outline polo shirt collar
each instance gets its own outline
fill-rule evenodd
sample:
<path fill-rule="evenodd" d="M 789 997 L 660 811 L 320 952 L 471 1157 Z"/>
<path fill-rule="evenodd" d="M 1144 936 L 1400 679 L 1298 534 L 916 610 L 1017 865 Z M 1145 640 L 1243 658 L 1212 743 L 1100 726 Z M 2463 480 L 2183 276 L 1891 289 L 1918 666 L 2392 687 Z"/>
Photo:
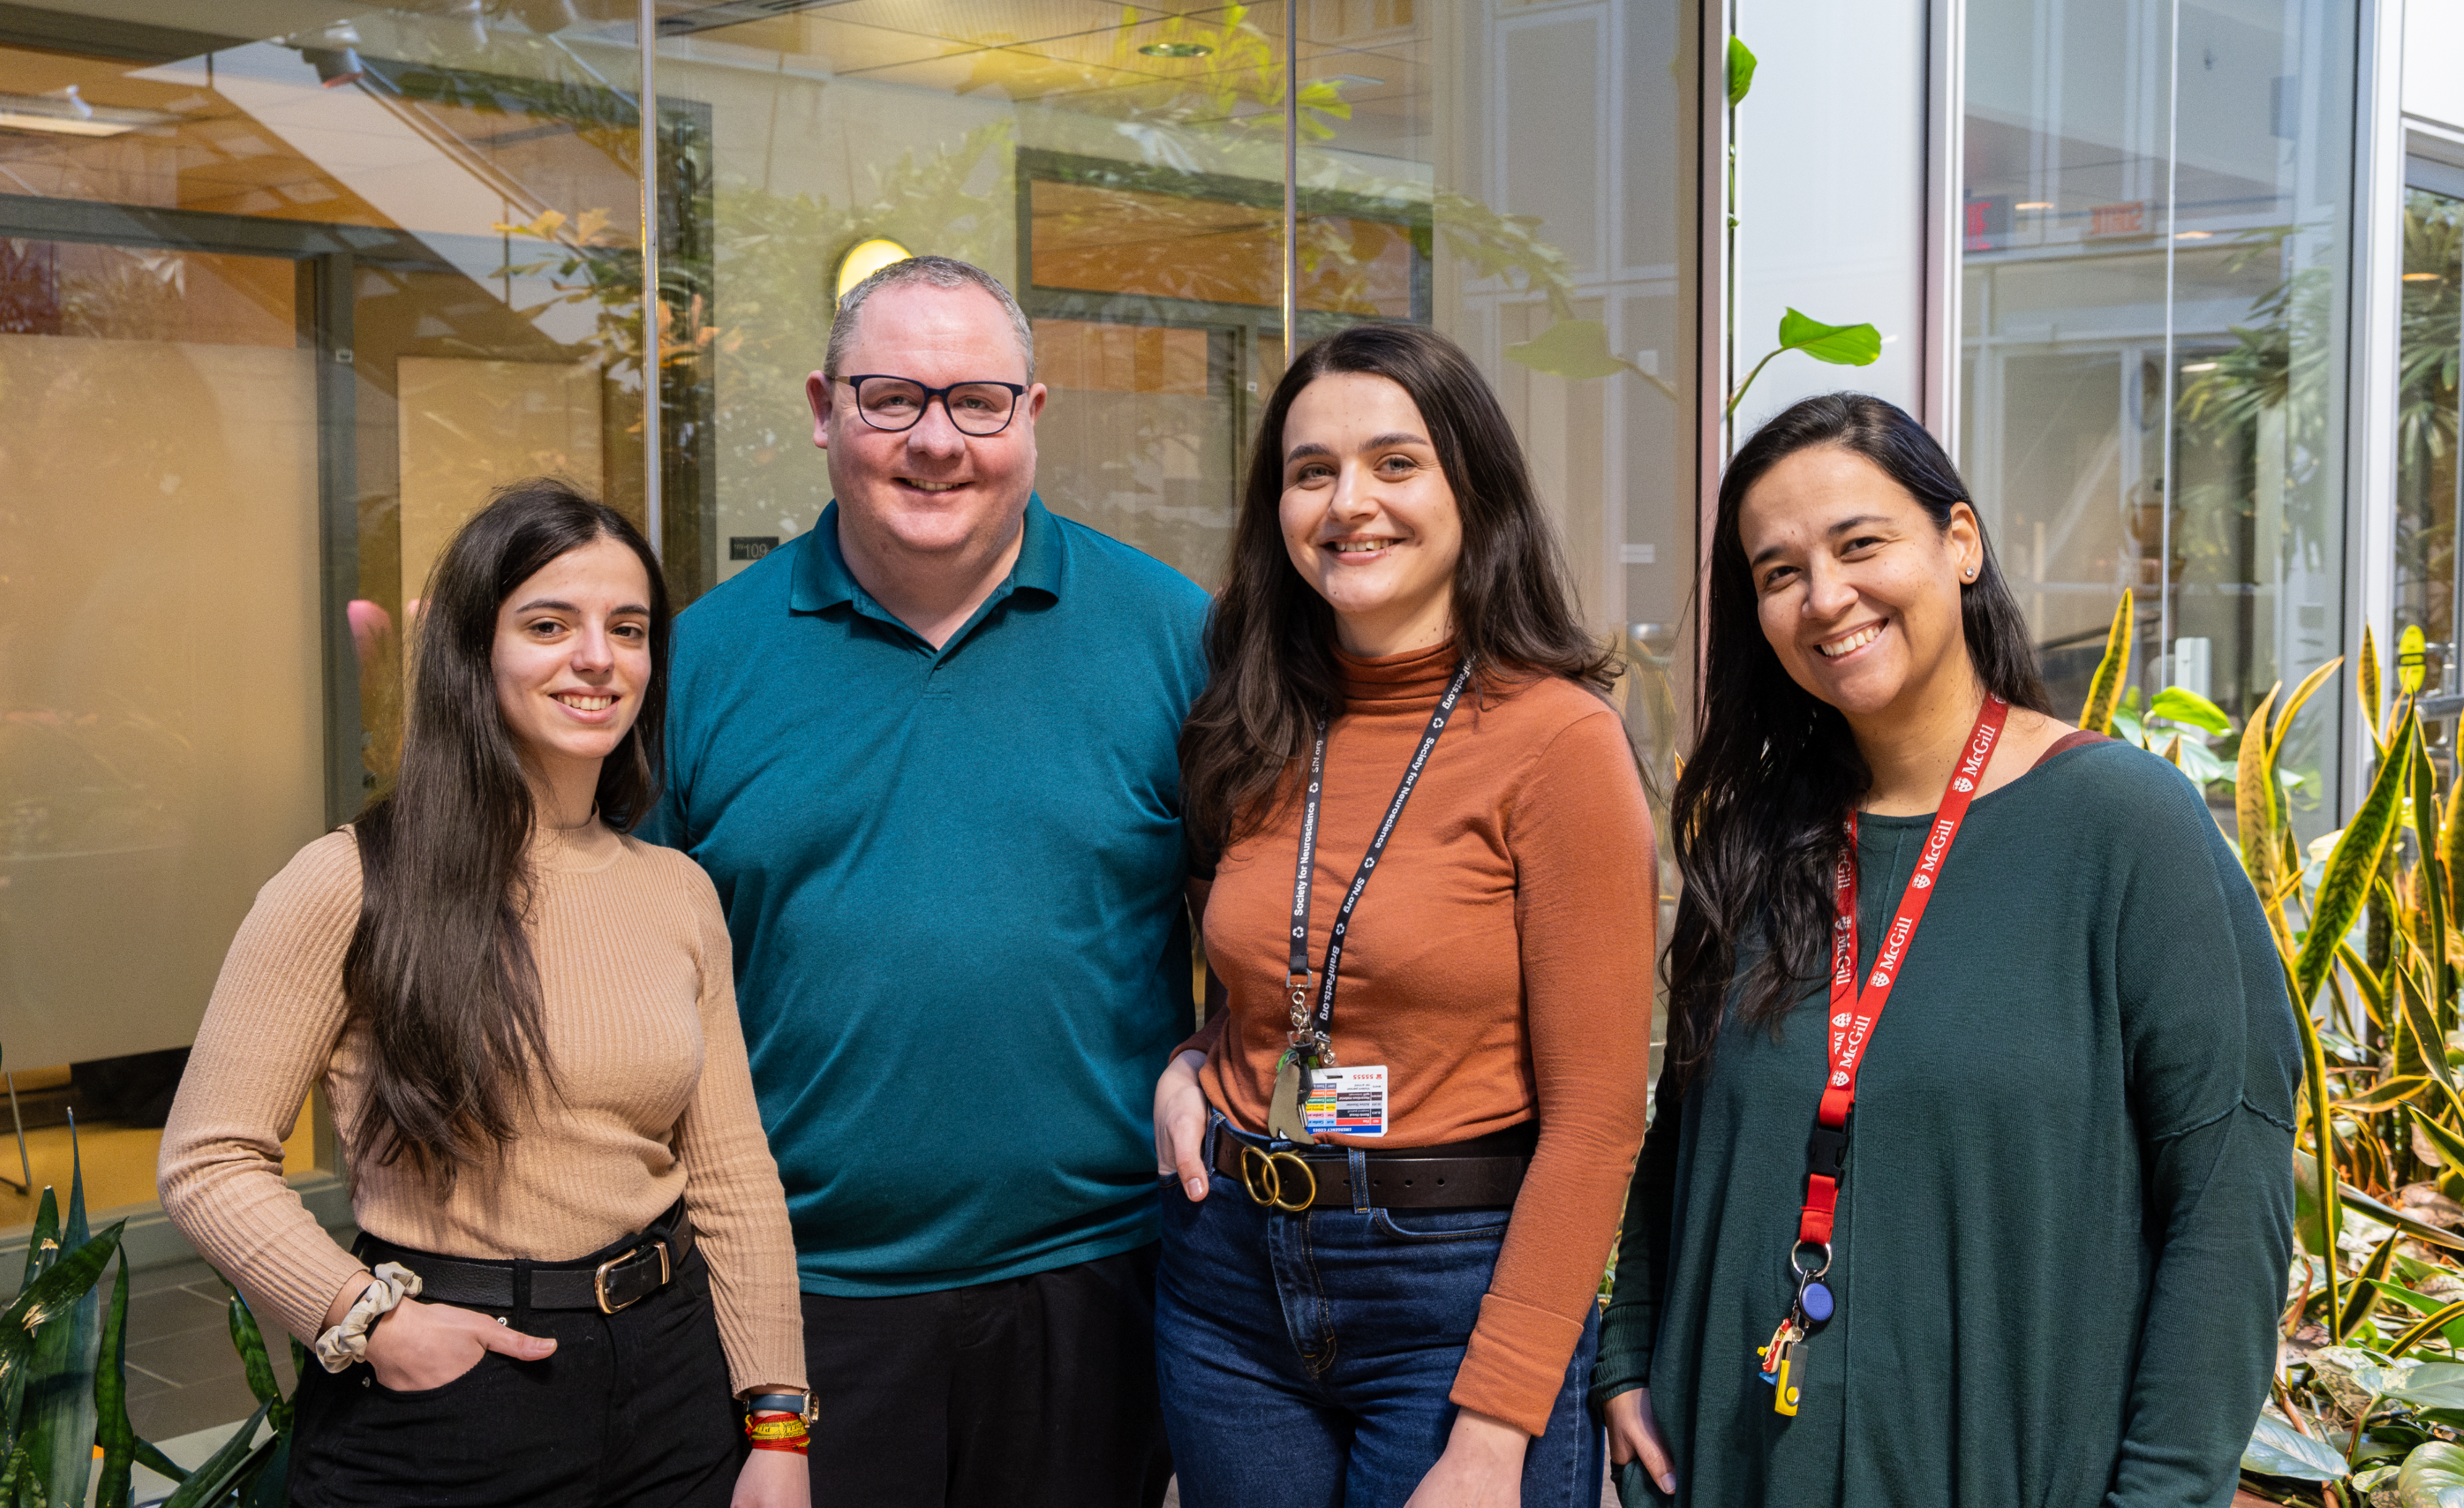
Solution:
<path fill-rule="evenodd" d="M 791 597 L 791 610 L 809 613 L 850 603 L 867 615 L 896 621 L 866 592 L 847 566 L 838 538 L 839 508 L 834 499 L 819 518 L 798 561 Z M 1016 590 L 1035 591 L 1055 602 L 1060 598 L 1065 571 L 1065 543 L 1057 523 L 1035 494 L 1031 494 L 1023 519 L 1020 553 L 1006 581 L 992 593 L 964 630 L 952 637 L 952 647 L 967 635 L 988 611 Z"/>

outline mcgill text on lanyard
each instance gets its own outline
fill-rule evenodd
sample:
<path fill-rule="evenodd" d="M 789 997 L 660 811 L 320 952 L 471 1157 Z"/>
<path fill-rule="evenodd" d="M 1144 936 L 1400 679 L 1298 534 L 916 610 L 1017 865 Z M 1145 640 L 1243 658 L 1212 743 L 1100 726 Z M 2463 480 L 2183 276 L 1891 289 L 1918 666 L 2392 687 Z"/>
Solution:
<path fill-rule="evenodd" d="M 1762 1379 L 1775 1387 L 1774 1409 L 1787 1416 L 1796 1414 L 1804 1382 L 1803 1342 L 1835 1313 L 1834 1296 L 1821 1279 L 1831 1265 L 1833 1229 L 1859 1067 L 1940 873 L 2002 731 L 2010 704 L 1989 694 L 1945 790 L 1919 858 L 1860 992 L 1857 987 L 1858 822 L 1853 809 L 1845 821 L 1845 844 L 1836 866 L 1833 965 L 1829 989 L 1828 1075 L 1809 1142 L 1806 1197 L 1790 1263 L 1797 1296 L 1767 1345 L 1757 1352 Z"/>
<path fill-rule="evenodd" d="M 1405 806 L 1472 672 L 1469 659 L 1458 665 L 1353 879 L 1331 928 L 1313 1019 L 1308 993 L 1310 891 L 1328 740 L 1329 717 L 1322 709 L 1316 720 L 1314 746 L 1306 788 L 1292 904 L 1287 988 L 1291 1012 L 1289 1047 L 1280 1059 L 1268 1115 L 1268 1135 L 1280 1140 L 1313 1144 L 1316 1131 L 1382 1137 L 1387 1129 L 1388 1084 L 1383 1065 L 1339 1069 L 1330 1035 L 1342 953 L 1353 914 Z"/>

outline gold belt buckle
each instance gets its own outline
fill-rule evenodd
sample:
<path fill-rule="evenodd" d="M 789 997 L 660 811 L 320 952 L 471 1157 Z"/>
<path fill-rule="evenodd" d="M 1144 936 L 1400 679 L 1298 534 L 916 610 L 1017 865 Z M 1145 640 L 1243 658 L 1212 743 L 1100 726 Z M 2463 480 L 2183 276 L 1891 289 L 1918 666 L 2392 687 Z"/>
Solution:
<path fill-rule="evenodd" d="M 631 1306 L 648 1294 L 638 1295 L 620 1303 L 611 1304 L 607 1291 L 607 1279 L 610 1270 L 642 1254 L 648 1250 L 654 1249 L 659 1256 L 661 1278 L 652 1292 L 664 1287 L 672 1279 L 668 1243 L 660 1240 L 649 1244 L 648 1248 L 638 1246 L 599 1265 L 594 1273 L 594 1292 L 598 1306 L 603 1314 L 612 1315 Z"/>
<path fill-rule="evenodd" d="M 1314 1175 L 1306 1159 L 1290 1151 L 1267 1152 L 1243 1142 L 1241 1163 L 1244 1189 L 1255 1204 L 1296 1213 L 1306 1211 L 1313 1205 L 1318 1190 Z M 1289 1163 L 1305 1181 L 1308 1191 L 1295 1202 L 1284 1198 L 1283 1180 L 1280 1164 Z"/>

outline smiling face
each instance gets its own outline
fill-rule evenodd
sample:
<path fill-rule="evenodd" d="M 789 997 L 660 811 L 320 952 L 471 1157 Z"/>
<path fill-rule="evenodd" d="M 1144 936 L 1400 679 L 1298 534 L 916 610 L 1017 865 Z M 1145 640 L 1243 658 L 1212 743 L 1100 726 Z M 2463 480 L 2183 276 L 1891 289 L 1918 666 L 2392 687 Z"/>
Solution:
<path fill-rule="evenodd" d="M 1463 543 L 1461 513 L 1417 405 L 1403 388 L 1386 377 L 1361 373 L 1332 373 L 1310 382 L 1295 398 L 1286 415 L 1280 523 L 1289 557 L 1302 577 L 1334 608 L 1342 648 L 1359 655 L 1392 654 L 1437 645 L 1449 633 L 1452 585 Z"/>
<path fill-rule="evenodd" d="M 1761 630 L 1793 681 L 1856 722 L 1903 710 L 1915 699 L 1948 691 L 1967 695 L 1974 677 L 1962 628 L 1961 586 L 1983 562 L 1982 539 L 1967 503 L 1954 504 L 1949 523 L 1938 527 L 1917 499 L 1870 461 L 1845 448 L 1829 444 L 1797 452 L 1777 462 L 1749 490 L 1739 513 L 1740 535 L 1751 572 Z"/>
<path fill-rule="evenodd" d="M 587 772 L 590 779 L 633 725 L 651 673 L 649 582 L 640 558 L 616 539 L 603 538 L 558 557 L 515 588 L 498 609 L 493 656 L 498 708 L 533 779 L 553 781 Z"/>
<path fill-rule="evenodd" d="M 843 529 L 855 532 L 860 549 L 874 559 L 910 562 L 938 558 L 969 563 L 1006 544 L 1017 530 L 1033 488 L 1036 461 L 1034 428 L 1047 392 L 1042 384 L 1028 384 L 1026 359 L 1004 309 L 982 289 L 913 283 L 885 287 L 865 300 L 840 373 L 811 373 L 806 391 L 816 419 L 815 443 L 825 449 Z M 941 400 L 932 400 L 913 427 L 893 433 L 875 428 L 856 411 L 853 386 L 840 378 L 869 374 L 903 376 L 931 388 L 986 380 L 1029 385 L 1006 429 L 990 436 L 966 435 L 953 425 Z"/>

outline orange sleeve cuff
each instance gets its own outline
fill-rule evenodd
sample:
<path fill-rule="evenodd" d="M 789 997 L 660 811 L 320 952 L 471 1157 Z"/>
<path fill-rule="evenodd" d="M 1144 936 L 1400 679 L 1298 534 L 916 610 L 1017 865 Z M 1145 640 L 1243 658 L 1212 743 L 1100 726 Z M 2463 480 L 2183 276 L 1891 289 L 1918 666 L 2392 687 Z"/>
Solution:
<path fill-rule="evenodd" d="M 1456 1405 L 1502 1419 L 1536 1437 L 1544 1434 L 1553 1406 L 1566 1382 L 1568 1368 L 1582 1333 L 1582 1323 L 1491 1293 L 1483 1297 L 1481 1315 L 1448 1397 Z"/>

